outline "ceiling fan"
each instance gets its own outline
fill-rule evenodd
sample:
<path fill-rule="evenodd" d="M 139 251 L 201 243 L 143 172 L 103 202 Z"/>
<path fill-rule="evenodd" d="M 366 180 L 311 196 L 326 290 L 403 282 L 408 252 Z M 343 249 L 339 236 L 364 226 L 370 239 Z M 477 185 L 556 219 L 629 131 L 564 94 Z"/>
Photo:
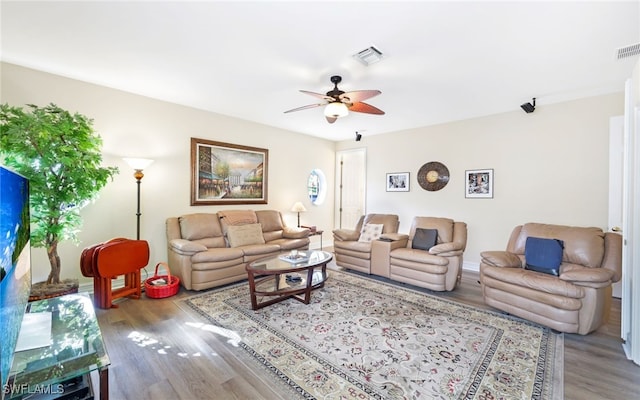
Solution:
<path fill-rule="evenodd" d="M 284 111 L 288 113 L 318 107 L 325 106 L 324 114 L 328 123 L 333 123 L 339 118 L 348 115 L 348 111 L 372 114 L 381 115 L 385 115 L 384 111 L 362 101 L 381 94 L 380 90 L 362 90 L 347 92 L 342 91 L 338 89 L 338 85 L 342 80 L 341 76 L 336 75 L 329 78 L 334 85 L 334 88 L 325 94 L 318 93 L 302 90 L 300 92 L 319 98 L 326 102 L 308 105 Z"/>

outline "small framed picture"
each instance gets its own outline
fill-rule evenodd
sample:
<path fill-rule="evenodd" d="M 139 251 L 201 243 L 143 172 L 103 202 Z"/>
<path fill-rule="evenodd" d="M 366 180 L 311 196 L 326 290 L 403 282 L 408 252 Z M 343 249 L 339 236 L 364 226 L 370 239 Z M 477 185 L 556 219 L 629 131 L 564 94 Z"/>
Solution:
<path fill-rule="evenodd" d="M 476 170 L 465 170 L 465 198 L 493 198 L 493 188 L 494 184 L 493 169 L 480 169 Z"/>
<path fill-rule="evenodd" d="M 386 192 L 409 192 L 410 188 L 409 172 L 404 172 L 400 173 L 386 173 Z"/>

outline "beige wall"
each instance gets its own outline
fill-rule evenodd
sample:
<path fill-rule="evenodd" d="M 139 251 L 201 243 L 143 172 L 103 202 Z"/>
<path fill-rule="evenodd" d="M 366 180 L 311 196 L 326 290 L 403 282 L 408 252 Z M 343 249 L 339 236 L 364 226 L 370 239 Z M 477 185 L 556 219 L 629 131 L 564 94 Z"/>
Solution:
<path fill-rule="evenodd" d="M 302 200 L 309 211 L 301 215 L 303 224 L 313 224 L 325 230 L 324 243 L 329 243 L 334 213 L 334 155 L 336 150 L 363 147 L 367 148 L 367 212 L 398 213 L 401 219 L 400 232 L 408 231 L 412 217 L 418 215 L 446 216 L 469 223 L 469 237 L 465 267 L 476 270 L 481 250 L 503 249 L 514 225 L 530 221 L 597 226 L 607 230 L 608 148 L 609 117 L 623 114 L 623 93 L 548 105 L 541 100 L 533 114 L 526 114 L 516 106 L 508 113 L 382 135 L 364 136 L 361 142 L 347 141 L 336 143 L 224 116 L 163 102 L 8 64 L 2 64 L 2 101 L 13 105 L 54 103 L 94 118 L 96 130 L 104 139 L 105 164 L 120 166 L 120 174 L 102 192 L 99 200 L 82 211 L 85 223 L 79 247 L 66 243 L 61 246 L 60 253 L 65 263 L 63 277 L 79 276 L 77 264 L 82 247 L 118 236 L 135 237 L 135 184 L 131 169 L 120 159 L 126 155 L 156 159 L 146 171 L 142 183 L 142 237 L 150 241 L 152 252 L 150 266 L 166 259 L 164 224 L 166 217 L 192 212 L 207 212 L 229 207 L 190 207 L 189 137 L 196 137 L 269 149 L 269 205 L 248 207 L 281 209 L 288 225 L 296 225 L 296 215 L 288 211 L 295 201 Z M 494 168 L 494 199 L 464 199 L 464 170 Z M 417 184 L 416 172 L 428 161 L 440 161 L 450 169 L 451 179 L 445 188 L 437 192 L 427 192 Z M 323 169 L 328 181 L 327 203 L 321 207 L 311 206 L 306 196 L 306 178 L 313 168 Z M 389 172 L 410 172 L 411 192 L 385 192 L 385 174 Z M 34 281 L 45 279 L 49 264 L 43 249 L 33 249 Z M 296 152 L 295 148 L 314 150 Z"/>
<path fill-rule="evenodd" d="M 80 277 L 82 283 L 90 281 L 81 277 L 78 263 L 83 247 L 115 237 L 136 237 L 136 186 L 132 171 L 121 158 L 127 156 L 155 159 L 154 163 L 144 171 L 141 190 L 142 198 L 141 236 L 150 242 L 151 249 L 150 274 L 157 262 L 166 260 L 165 221 L 167 217 L 194 212 L 210 212 L 231 208 L 276 209 L 282 211 L 287 225 L 297 225 L 296 214 L 289 211 L 295 201 L 302 201 L 308 211 L 301 216 L 303 224 L 314 224 L 329 231 L 333 218 L 333 205 L 311 206 L 306 191 L 306 179 L 313 168 L 321 168 L 329 178 L 333 176 L 335 146 L 333 142 L 216 114 L 180 106 L 8 64 L 1 64 L 1 102 L 19 106 L 29 103 L 44 105 L 52 102 L 66 109 L 79 112 L 94 119 L 94 126 L 103 139 L 104 165 L 119 166 L 121 172 L 101 193 L 100 198 L 82 211 L 84 226 L 80 235 L 81 243 L 77 246 L 67 242 L 60 246 L 60 255 L 63 262 L 63 278 Z M 190 206 L 190 137 L 200 138 L 269 149 L 268 204 L 249 206 Z M 32 249 L 34 282 L 45 279 L 50 268 L 44 249 Z M 328 199 L 333 199 L 333 186 L 329 185 Z"/>
<path fill-rule="evenodd" d="M 542 98 L 533 114 L 525 114 L 516 104 L 513 112 L 382 135 L 364 136 L 361 142 L 347 141 L 338 143 L 338 150 L 364 146 L 367 150 L 367 212 L 397 213 L 400 217 L 400 232 L 407 232 L 413 216 L 443 216 L 467 222 L 469 235 L 465 268 L 476 269 L 480 259 L 479 253 L 484 250 L 503 249 L 514 226 L 529 221 L 563 224 L 595 226 L 607 229 L 608 199 L 608 153 L 609 117 L 623 114 L 623 94 L 619 93 L 546 106 Z M 466 199 L 464 192 L 464 170 L 494 168 L 494 199 Z M 436 192 L 425 191 L 417 183 L 417 172 L 422 165 L 431 161 L 440 161 L 448 167 L 451 177 L 446 187 Z M 385 192 L 385 174 L 389 172 L 410 172 L 411 185 L 410 192 Z"/>

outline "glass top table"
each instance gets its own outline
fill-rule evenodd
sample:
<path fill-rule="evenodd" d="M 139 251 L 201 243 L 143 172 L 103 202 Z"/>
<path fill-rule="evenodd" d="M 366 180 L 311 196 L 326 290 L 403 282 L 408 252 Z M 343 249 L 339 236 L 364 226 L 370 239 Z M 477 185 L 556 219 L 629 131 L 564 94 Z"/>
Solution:
<path fill-rule="evenodd" d="M 323 251 L 311 250 L 298 252 L 295 256 L 291 253 L 287 253 L 258 260 L 248 264 L 246 268 L 248 276 L 252 307 L 253 311 L 290 298 L 309 304 L 312 290 L 323 287 L 327 277 L 326 266 L 333 258 L 333 254 Z M 270 299 L 263 301 L 257 301 L 266 297 Z"/>
<path fill-rule="evenodd" d="M 100 381 L 100 399 L 108 400 L 108 368 L 111 363 L 105 348 L 91 299 L 87 294 L 73 294 L 29 303 L 27 313 L 51 312 L 51 345 L 15 352 L 14 358 L 5 392 L 5 399 L 25 399 L 36 393 L 48 393 L 66 398 L 69 392 L 78 388 L 78 378 L 83 377 L 94 371 L 98 370 Z M 92 390 L 88 381 L 89 392 Z"/>

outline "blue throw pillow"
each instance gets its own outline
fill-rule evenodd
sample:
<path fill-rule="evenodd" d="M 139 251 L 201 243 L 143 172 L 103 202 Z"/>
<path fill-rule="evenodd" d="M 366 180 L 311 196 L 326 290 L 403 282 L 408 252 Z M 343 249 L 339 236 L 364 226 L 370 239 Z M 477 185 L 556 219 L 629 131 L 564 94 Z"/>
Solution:
<path fill-rule="evenodd" d="M 428 251 L 432 247 L 436 245 L 437 241 L 437 229 L 432 229 L 416 228 L 412 242 L 412 248 L 415 249 L 425 250 Z"/>
<path fill-rule="evenodd" d="M 553 239 L 533 237 L 527 237 L 525 248 L 525 260 L 526 262 L 525 269 L 548 274 L 559 276 L 559 270 L 562 260 L 564 245 L 563 241 L 558 239 Z"/>

